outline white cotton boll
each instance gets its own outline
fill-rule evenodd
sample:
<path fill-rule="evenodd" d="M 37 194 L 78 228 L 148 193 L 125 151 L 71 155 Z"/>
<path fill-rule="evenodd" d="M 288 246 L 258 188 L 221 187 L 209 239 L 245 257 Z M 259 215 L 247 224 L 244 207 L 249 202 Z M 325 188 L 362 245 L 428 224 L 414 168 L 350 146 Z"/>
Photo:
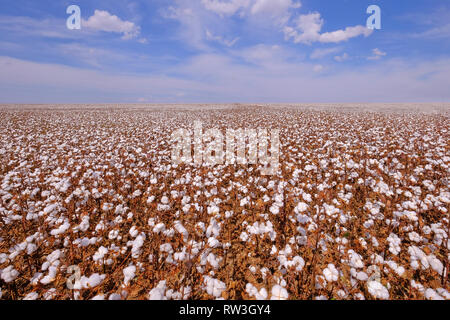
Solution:
<path fill-rule="evenodd" d="M 277 253 L 278 251 L 276 247 L 275 246 L 274 244 L 271 249 L 271 250 L 270 254 L 273 255 Z"/>
<path fill-rule="evenodd" d="M 95 228 L 96 232 L 99 232 L 105 229 L 105 226 L 104 221 L 100 221 Z"/>
<path fill-rule="evenodd" d="M 386 261 L 385 263 L 400 276 L 402 276 L 405 271 L 404 267 L 400 266 L 399 266 L 393 261 Z"/>
<path fill-rule="evenodd" d="M 219 268 L 219 264 L 221 260 L 221 258 L 216 258 L 216 257 L 213 253 L 209 253 L 207 257 L 206 256 L 206 260 L 214 269 L 218 269 Z"/>
<path fill-rule="evenodd" d="M 149 205 L 154 202 L 155 198 L 155 196 L 150 196 L 147 200 L 146 202 L 148 206 Z"/>
<path fill-rule="evenodd" d="M 295 256 L 292 260 L 292 263 L 294 267 L 295 265 L 296 271 L 300 272 L 303 268 L 305 264 L 305 263 L 304 259 L 299 256 Z"/>
<path fill-rule="evenodd" d="M 88 278 L 87 279 L 86 284 L 86 288 L 93 288 L 97 286 L 102 283 L 102 282 L 106 277 L 106 275 L 99 275 L 98 273 L 94 273 Z"/>
<path fill-rule="evenodd" d="M 362 257 L 353 250 L 351 249 L 347 251 L 349 252 L 348 253 L 350 260 L 349 262 L 351 267 L 356 268 L 363 268 L 364 266 L 364 264 L 362 260 Z"/>
<path fill-rule="evenodd" d="M 431 300 L 446 300 L 441 296 L 434 290 L 430 288 L 429 288 L 425 290 L 425 294 L 424 294 L 426 299 Z"/>
<path fill-rule="evenodd" d="M 419 283 L 414 280 L 410 280 L 412 281 L 410 282 L 412 287 L 416 289 L 421 293 L 424 294 L 425 290 L 424 286 L 423 285 Z"/>
<path fill-rule="evenodd" d="M 39 282 L 45 285 L 50 283 L 54 281 L 57 273 L 57 266 L 59 265 L 59 261 L 54 261 L 48 268 L 48 274 Z"/>
<path fill-rule="evenodd" d="M 287 291 L 286 289 L 279 285 L 276 285 L 272 287 L 271 294 L 271 300 L 287 300 L 289 296 Z"/>
<path fill-rule="evenodd" d="M 312 201 L 312 198 L 310 194 L 305 193 L 304 192 L 302 196 L 305 201 L 310 202 Z"/>
<path fill-rule="evenodd" d="M 103 259 L 106 254 L 108 253 L 108 249 L 102 246 L 96 251 L 97 252 L 93 255 L 93 259 L 96 263 L 97 262 Z"/>
<path fill-rule="evenodd" d="M 37 300 L 39 296 L 40 295 L 36 292 L 30 292 L 32 293 L 28 293 L 23 299 L 24 300 Z"/>
<path fill-rule="evenodd" d="M 69 221 L 66 219 L 65 219 L 63 224 L 56 229 L 52 230 L 50 233 L 51 235 L 56 236 L 65 233 L 70 227 Z"/>
<path fill-rule="evenodd" d="M 208 237 L 215 236 L 213 237 L 217 237 L 219 236 L 221 227 L 220 226 L 215 219 L 211 219 L 210 223 L 207 229 L 206 230 L 206 236 Z M 204 230 L 204 224 L 202 223 L 198 223 L 200 224 L 196 224 L 203 230 Z"/>
<path fill-rule="evenodd" d="M 174 259 L 177 261 L 185 261 L 188 257 L 188 255 L 185 250 L 187 249 L 185 248 L 184 247 L 182 252 L 176 252 L 174 255 Z"/>
<path fill-rule="evenodd" d="M 216 238 L 212 237 L 208 239 L 208 246 L 212 248 L 215 248 L 220 247 L 220 243 Z"/>
<path fill-rule="evenodd" d="M 124 278 L 124 284 L 126 287 L 133 278 L 134 280 L 136 269 L 137 268 L 133 265 L 131 265 L 123 270 Z"/>
<path fill-rule="evenodd" d="M 429 263 L 428 258 L 424 252 L 419 248 L 415 246 L 411 246 L 407 249 L 410 255 L 411 262 L 411 266 L 416 270 L 420 267 L 424 270 L 428 268 L 429 268 Z"/>
<path fill-rule="evenodd" d="M 323 206 L 325 210 L 325 212 L 328 216 L 333 217 L 337 217 L 335 216 L 339 213 L 339 209 L 332 205 L 329 205 L 325 203 Z"/>
<path fill-rule="evenodd" d="M 324 269 L 323 274 L 325 278 L 328 282 L 333 282 L 338 280 L 338 278 L 339 274 L 337 269 L 335 268 L 334 264 L 328 264 L 328 267 Z"/>
<path fill-rule="evenodd" d="M 226 286 L 225 283 L 217 279 L 212 278 L 208 276 L 204 276 L 204 286 L 203 288 L 208 294 L 217 298 L 221 298 L 222 292 L 226 290 Z"/>
<path fill-rule="evenodd" d="M 296 217 L 297 220 L 300 224 L 304 224 L 308 223 L 311 219 L 308 215 L 302 214 L 297 214 Z"/>
<path fill-rule="evenodd" d="M 220 211 L 219 207 L 214 203 L 212 203 L 209 207 L 208 205 L 207 212 L 208 214 L 213 215 L 218 214 Z"/>
<path fill-rule="evenodd" d="M 12 265 L 9 266 L 1 271 L 1 279 L 2 279 L 7 283 L 9 283 L 13 281 L 18 277 L 19 273 L 18 271 L 14 269 Z"/>
<path fill-rule="evenodd" d="M 365 298 L 363 294 L 361 293 L 356 293 L 355 296 L 356 299 L 361 300 L 365 300 Z"/>
<path fill-rule="evenodd" d="M 185 240 L 185 243 L 188 239 L 189 234 L 185 227 L 182 225 L 180 221 L 175 221 L 174 224 L 175 230 L 181 234 L 182 234 L 184 242 Z"/>
<path fill-rule="evenodd" d="M 44 214 L 49 214 L 53 212 L 57 207 L 57 204 L 53 204 L 49 205 L 43 210 Z M 41 193 L 42 196 L 44 196 L 43 193 L 45 192 Z"/>
<path fill-rule="evenodd" d="M 401 249 L 400 244 L 401 244 L 401 240 L 396 234 L 392 233 L 391 233 L 387 239 L 387 240 L 389 243 L 389 250 L 392 254 L 397 255 L 400 253 Z"/>
<path fill-rule="evenodd" d="M 301 202 L 294 208 L 294 212 L 297 214 L 299 214 L 305 212 L 308 208 L 309 207 L 306 203 L 302 202 Z"/>
<path fill-rule="evenodd" d="M 149 300 L 167 300 L 166 295 L 165 297 L 166 285 L 166 281 L 164 280 L 165 281 L 160 281 L 156 287 L 149 292 Z"/>
<path fill-rule="evenodd" d="M 101 294 L 99 295 L 94 296 L 91 300 L 96 301 L 98 301 L 105 300 L 105 299 L 104 295 Z"/>
<path fill-rule="evenodd" d="M 136 238 L 133 242 L 131 251 L 132 253 L 132 257 L 134 258 L 138 258 L 140 254 L 141 250 L 141 248 L 143 245 L 146 238 L 145 234 L 143 233 L 140 234 L 140 235 L 136 237 Z"/>
<path fill-rule="evenodd" d="M 442 288 L 437 288 L 436 290 L 438 294 L 444 297 L 445 299 L 450 300 L 450 294 L 446 289 Z"/>
<path fill-rule="evenodd" d="M 117 301 L 122 300 L 122 296 L 116 293 L 112 293 L 108 298 L 108 300 L 113 301 Z"/>
<path fill-rule="evenodd" d="M 185 214 L 187 214 L 189 211 L 191 207 L 191 205 L 189 204 L 187 204 L 183 206 L 182 209 Z"/>
<path fill-rule="evenodd" d="M 356 276 L 357 279 L 361 281 L 367 281 L 368 279 L 368 275 L 364 272 L 358 272 Z"/>
<path fill-rule="evenodd" d="M 172 247 L 170 243 L 166 243 L 161 245 L 160 246 L 160 251 L 162 252 L 166 252 L 170 254 L 174 252 Z"/>
<path fill-rule="evenodd" d="M 365 238 L 359 238 L 359 241 L 363 248 L 367 249 L 367 242 L 363 239 Z"/>
<path fill-rule="evenodd" d="M 134 192 L 131 197 L 134 198 L 139 197 L 142 193 L 142 191 L 141 190 L 138 190 L 134 191 Z"/>
<path fill-rule="evenodd" d="M 134 226 L 132 226 L 129 231 L 130 236 L 133 238 L 135 238 L 138 234 L 139 233 L 138 229 Z"/>
<path fill-rule="evenodd" d="M 246 197 L 240 200 L 240 206 L 242 207 L 246 206 L 249 202 L 249 197 Z"/>
<path fill-rule="evenodd" d="M 246 232 L 242 232 L 240 236 L 240 239 L 244 242 L 246 242 L 247 241 L 249 237 L 247 233 Z"/>
<path fill-rule="evenodd" d="M 385 300 L 389 299 L 389 293 L 386 287 L 383 286 L 380 282 L 376 281 L 369 281 L 367 285 L 369 293 L 374 297 L 379 299 L 383 299 Z"/>
<path fill-rule="evenodd" d="M 272 205 L 269 210 L 272 214 L 277 215 L 279 214 L 279 210 L 280 208 L 276 203 Z"/>
<path fill-rule="evenodd" d="M 150 227 L 154 227 L 156 222 L 155 219 L 156 218 L 149 218 L 148 223 L 148 224 Z"/>
<path fill-rule="evenodd" d="M 34 286 L 38 284 L 41 279 L 43 275 L 43 273 L 37 272 L 36 272 L 30 280 L 30 283 Z"/>
<path fill-rule="evenodd" d="M 102 206 L 102 211 L 107 212 L 108 212 L 113 209 L 114 205 L 110 203 L 104 203 Z"/>
<path fill-rule="evenodd" d="M 422 241 L 422 238 L 418 233 L 414 232 L 410 232 L 408 235 L 410 240 L 414 242 L 419 243 Z"/>
<path fill-rule="evenodd" d="M 27 246 L 27 254 L 30 255 L 36 251 L 37 250 L 37 246 L 33 243 L 29 243 Z"/>
<path fill-rule="evenodd" d="M 290 245 L 286 245 L 285 249 L 280 251 L 280 254 L 283 255 L 288 256 L 292 254 L 292 249 Z"/>
<path fill-rule="evenodd" d="M 164 223 L 160 223 L 158 224 L 153 228 L 153 232 L 156 233 L 164 232 L 166 229 Z"/>
<path fill-rule="evenodd" d="M 119 230 L 111 230 L 108 235 L 108 239 L 113 240 L 117 238 L 119 234 Z"/>
<path fill-rule="evenodd" d="M 90 220 L 89 216 L 85 215 L 87 216 L 83 216 L 80 225 L 77 226 L 73 228 L 74 232 L 80 232 L 78 231 L 86 232 L 89 228 L 90 224 Z"/>
<path fill-rule="evenodd" d="M 444 268 L 442 262 L 433 255 L 432 254 L 428 256 L 427 259 L 432 269 L 438 273 L 440 275 L 442 275 Z"/>
<path fill-rule="evenodd" d="M 428 226 L 424 226 L 422 230 L 425 235 L 429 235 L 431 232 L 432 231 L 430 227 Z"/>
<path fill-rule="evenodd" d="M 163 196 L 161 199 L 161 203 L 165 205 L 167 205 L 169 202 L 169 200 L 167 196 Z"/>
<path fill-rule="evenodd" d="M 341 299 L 343 299 L 347 298 L 347 293 L 343 290 L 339 290 L 338 289 L 337 294 Z"/>
<path fill-rule="evenodd" d="M 246 287 L 246 291 L 249 295 L 251 297 L 255 297 L 256 300 L 266 300 L 268 296 L 267 290 L 264 288 L 258 291 L 257 288 L 250 283 L 247 283 Z"/>

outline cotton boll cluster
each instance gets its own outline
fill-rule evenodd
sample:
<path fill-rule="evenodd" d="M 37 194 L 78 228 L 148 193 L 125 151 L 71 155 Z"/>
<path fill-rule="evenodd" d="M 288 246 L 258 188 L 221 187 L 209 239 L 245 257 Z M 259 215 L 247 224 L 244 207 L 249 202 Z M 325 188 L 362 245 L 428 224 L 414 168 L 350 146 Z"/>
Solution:
<path fill-rule="evenodd" d="M 246 287 L 246 291 L 249 296 L 252 297 L 253 297 L 257 300 L 267 300 L 268 296 L 267 290 L 265 288 L 261 288 L 258 292 L 258 290 L 255 286 L 250 283 L 247 283 Z"/>
<path fill-rule="evenodd" d="M 271 294 L 271 300 L 287 300 L 289 297 L 289 295 L 286 289 L 280 285 L 276 285 L 272 287 Z"/>
<path fill-rule="evenodd" d="M 131 280 L 133 280 L 135 277 L 136 270 L 136 266 L 130 265 L 132 266 L 129 266 L 123 270 L 124 280 L 124 285 L 127 286 Z"/>
<path fill-rule="evenodd" d="M 100 285 L 106 277 L 106 275 L 101 275 L 97 273 L 95 273 L 88 277 L 84 276 L 83 276 L 78 280 L 76 280 L 73 287 L 75 290 L 88 289 L 94 288 Z"/>
<path fill-rule="evenodd" d="M 369 292 L 374 298 L 386 300 L 389 299 L 389 292 L 386 287 L 381 284 L 380 282 L 376 281 L 371 281 L 367 283 L 367 287 Z"/>
<path fill-rule="evenodd" d="M 8 268 L 3 269 L 0 271 L 0 275 L 1 279 L 5 281 L 7 283 L 9 283 L 13 281 L 19 276 L 19 272 L 11 266 L 6 267 Z"/>
<path fill-rule="evenodd" d="M 149 293 L 149 300 L 167 300 L 165 297 L 166 285 L 166 281 L 160 281 L 156 287 L 152 289 Z"/>
<path fill-rule="evenodd" d="M 48 274 L 43 277 L 40 281 L 40 283 L 45 284 L 43 285 L 48 284 L 54 281 L 58 271 L 58 267 L 60 263 L 59 259 L 62 257 L 63 253 L 59 250 L 56 250 L 46 257 L 46 262 L 44 262 L 41 269 L 43 271 L 47 271 L 48 269 Z"/>
<path fill-rule="evenodd" d="M 217 279 L 208 276 L 204 276 L 204 285 L 203 289 L 210 295 L 216 298 L 220 298 L 222 294 L 226 289 L 226 287 L 225 283 Z"/>
<path fill-rule="evenodd" d="M 395 234 L 391 233 L 387 239 L 387 240 L 389 243 L 389 250 L 392 254 L 397 255 L 399 254 L 401 250 L 401 245 L 400 247 L 401 241 L 401 239 Z"/>
<path fill-rule="evenodd" d="M 339 273 L 333 264 L 329 264 L 327 268 L 324 269 L 323 274 L 325 278 L 328 282 L 334 282 L 338 280 L 339 274 Z"/>

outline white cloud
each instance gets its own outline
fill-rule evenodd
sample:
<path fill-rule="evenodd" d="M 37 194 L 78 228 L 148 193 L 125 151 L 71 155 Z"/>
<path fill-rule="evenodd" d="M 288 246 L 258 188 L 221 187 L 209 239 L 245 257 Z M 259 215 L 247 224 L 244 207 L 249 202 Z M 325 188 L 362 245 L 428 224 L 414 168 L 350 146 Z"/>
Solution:
<path fill-rule="evenodd" d="M 291 9 L 297 9 L 301 7 L 301 2 L 295 2 L 292 0 L 255 0 L 255 1 L 251 8 L 250 13 L 255 16 L 261 15 L 259 16 L 269 17 L 275 20 L 278 24 L 283 25 L 287 23 L 291 16 Z"/>
<path fill-rule="evenodd" d="M 98 31 L 110 32 L 123 34 L 123 39 L 130 39 L 138 37 L 140 33 L 140 27 L 136 26 L 133 22 L 121 20 L 118 16 L 112 15 L 107 11 L 99 10 L 95 10 L 94 15 L 85 20 L 82 21 L 82 27 Z"/>
<path fill-rule="evenodd" d="M 180 26 L 176 37 L 193 47 L 200 50 L 208 50 L 209 48 L 205 41 L 206 34 L 205 33 L 205 29 L 209 24 L 208 19 L 198 7 L 193 7 L 191 1 L 177 1 L 175 6 L 171 6 L 161 13 L 163 17 L 169 19 L 173 19 L 179 22 Z"/>
<path fill-rule="evenodd" d="M 349 59 L 349 55 L 347 53 L 343 53 L 342 55 L 335 56 L 334 58 L 337 62 L 341 62 L 345 61 Z"/>
<path fill-rule="evenodd" d="M 202 3 L 206 9 L 214 12 L 220 15 L 229 15 L 229 16 L 233 15 L 240 10 L 244 8 L 246 8 L 251 4 L 251 0 L 231 0 L 227 1 L 215 0 L 202 0 Z"/>
<path fill-rule="evenodd" d="M 271 22 L 275 22 L 278 24 L 283 25 L 288 22 L 291 16 L 290 9 L 297 9 L 301 7 L 301 3 L 294 0 L 215 0 L 201 0 L 202 3 L 205 9 L 213 12 L 223 17 L 226 16 L 231 16 L 237 14 L 241 17 L 249 17 L 251 16 L 268 18 Z"/>
<path fill-rule="evenodd" d="M 323 19 L 321 17 L 320 13 L 317 12 L 299 16 L 296 22 L 296 27 L 285 26 L 283 30 L 285 35 L 285 40 L 293 39 L 294 43 L 299 43 L 310 44 L 314 42 L 329 43 L 338 43 L 362 35 L 367 37 L 374 31 L 361 25 L 352 27 L 347 27 L 343 30 L 337 30 L 332 32 L 320 33 L 324 23 Z"/>
<path fill-rule="evenodd" d="M 224 37 L 214 35 L 214 34 L 207 29 L 206 30 L 206 39 L 211 41 L 215 41 L 224 45 L 228 47 L 232 47 L 239 39 L 240 38 L 234 38 L 233 40 L 229 40 L 222 38 Z"/>
<path fill-rule="evenodd" d="M 332 47 L 334 48 L 316 49 L 311 53 L 310 58 L 313 59 L 320 59 L 325 57 L 331 54 L 334 54 L 339 52 L 343 49 L 340 47 Z"/>
<path fill-rule="evenodd" d="M 367 58 L 369 60 L 378 60 L 387 55 L 387 53 L 383 52 L 377 48 L 376 48 L 372 50 L 373 55 Z"/>

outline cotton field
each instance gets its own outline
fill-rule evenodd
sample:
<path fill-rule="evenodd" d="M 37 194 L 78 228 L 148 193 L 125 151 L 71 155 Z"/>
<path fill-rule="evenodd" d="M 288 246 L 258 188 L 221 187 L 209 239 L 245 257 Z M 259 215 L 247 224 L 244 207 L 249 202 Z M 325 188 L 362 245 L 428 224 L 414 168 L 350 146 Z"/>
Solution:
<path fill-rule="evenodd" d="M 337 299 L 450 299 L 449 285 L 450 133 L 449 105 L 335 106 L 284 105 L 146 106 L 101 105 L 97 106 L 0 106 L 0 299 L 110 299 L 268 299 Z M 171 133 L 180 128 L 192 131 L 194 122 L 201 120 L 205 129 L 262 128 L 280 130 L 280 165 L 275 175 L 261 175 L 261 165 L 173 165 L 171 159 Z"/>

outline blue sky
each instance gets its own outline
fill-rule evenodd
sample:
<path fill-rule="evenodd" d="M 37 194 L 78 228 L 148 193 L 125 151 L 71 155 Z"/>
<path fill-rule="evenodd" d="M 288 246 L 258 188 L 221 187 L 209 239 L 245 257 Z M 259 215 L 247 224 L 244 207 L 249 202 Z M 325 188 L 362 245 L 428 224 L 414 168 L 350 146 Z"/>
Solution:
<path fill-rule="evenodd" d="M 450 2 L 446 0 L 235 0 L 165 0 L 81 1 L 19 0 L 0 1 L 0 103 L 116 103 L 266 102 L 450 102 Z M 366 29 L 367 7 L 373 3 L 381 8 L 382 30 Z M 81 30 L 68 30 L 66 8 L 73 3 L 81 8 Z"/>

